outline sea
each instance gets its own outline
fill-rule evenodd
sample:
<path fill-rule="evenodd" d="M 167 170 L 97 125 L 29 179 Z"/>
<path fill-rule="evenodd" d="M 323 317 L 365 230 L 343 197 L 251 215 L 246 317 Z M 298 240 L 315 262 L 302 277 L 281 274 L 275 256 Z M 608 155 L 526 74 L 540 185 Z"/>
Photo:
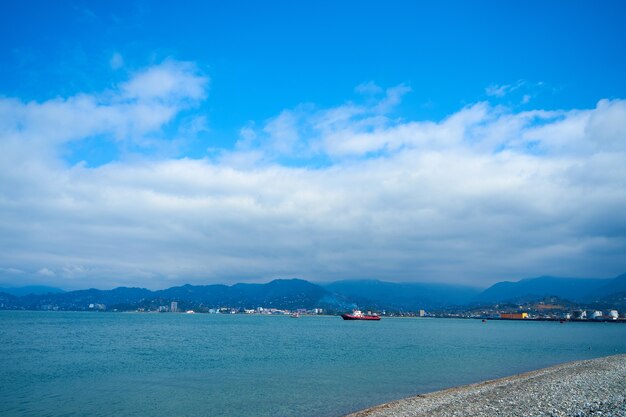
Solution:
<path fill-rule="evenodd" d="M 626 353 L 626 324 L 517 321 L 486 321 L 468 319 L 384 318 L 378 322 L 346 321 L 334 316 L 304 316 L 296 319 L 285 316 L 188 314 L 0 311 L 0 416 L 117 416 L 333 417 L 392 400 L 441 389 L 515 374 L 569 361 Z"/>

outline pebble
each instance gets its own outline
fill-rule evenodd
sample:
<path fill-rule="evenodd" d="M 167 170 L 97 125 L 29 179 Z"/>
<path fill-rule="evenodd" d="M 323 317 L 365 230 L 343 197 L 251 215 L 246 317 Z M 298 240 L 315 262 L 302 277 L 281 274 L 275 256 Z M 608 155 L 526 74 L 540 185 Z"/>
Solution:
<path fill-rule="evenodd" d="M 448 417 L 457 416 L 490 417 L 521 417 L 542 416 L 565 417 L 626 417 L 626 355 L 616 355 L 603 358 L 568 363 L 549 368 L 509 377 L 417 396 L 381 405 L 351 414 L 345 417 Z"/>

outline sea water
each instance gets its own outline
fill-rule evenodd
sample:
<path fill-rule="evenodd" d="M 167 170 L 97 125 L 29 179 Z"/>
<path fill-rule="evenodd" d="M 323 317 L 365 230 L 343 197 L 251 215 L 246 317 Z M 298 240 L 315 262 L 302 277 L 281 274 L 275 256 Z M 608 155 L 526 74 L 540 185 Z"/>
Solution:
<path fill-rule="evenodd" d="M 384 318 L 378 322 L 343 321 L 340 317 L 302 317 L 242 315 L 40 312 L 0 311 L 0 415 L 15 416 L 273 416 L 323 417 L 337 416 L 369 406 L 416 394 L 532 370 L 568 361 L 591 358 L 626 352 L 626 324 L 513 321 L 413 318 Z"/>

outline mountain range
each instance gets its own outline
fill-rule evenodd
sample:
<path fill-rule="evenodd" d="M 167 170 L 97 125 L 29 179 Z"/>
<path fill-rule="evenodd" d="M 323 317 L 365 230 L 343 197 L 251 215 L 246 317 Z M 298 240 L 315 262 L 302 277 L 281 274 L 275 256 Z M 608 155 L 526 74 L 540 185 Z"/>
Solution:
<path fill-rule="evenodd" d="M 0 287 L 0 293 L 4 293 L 9 294 L 15 296 L 22 296 L 32 294 L 62 293 L 66 291 L 59 288 L 47 286 L 35 285 L 29 285 L 31 286 L 11 287 Z"/>
<path fill-rule="evenodd" d="M 599 305 L 603 303 L 610 307 L 621 306 L 626 298 L 626 273 L 612 279 L 572 278 L 543 276 L 512 282 L 499 282 L 486 289 L 460 285 L 427 283 L 396 283 L 373 280 L 348 280 L 318 284 L 299 279 L 278 279 L 265 284 L 206 285 L 186 285 L 155 291 L 142 288 L 121 287 L 110 290 L 89 289 L 65 292 L 53 287 L 25 287 L 0 290 L 0 309 L 44 309 L 52 307 L 63 310 L 86 310 L 90 304 L 104 304 L 108 309 L 129 310 L 140 308 L 151 309 L 177 300 L 181 308 L 215 308 L 219 307 L 246 308 L 262 307 L 283 309 L 312 308 L 323 308 L 330 311 L 340 311 L 354 308 L 397 311 L 414 311 L 418 309 L 441 310 L 471 306 L 529 302 L 547 297 L 556 297 L 578 303 Z"/>
<path fill-rule="evenodd" d="M 583 302 L 598 300 L 617 293 L 626 292 L 626 273 L 611 279 L 575 278 L 570 278 L 546 276 L 526 279 L 515 282 L 500 282 L 490 287 L 478 295 L 475 300 L 479 302 L 499 302 L 508 301 L 517 302 L 528 301 L 547 296 L 554 296 L 572 301 Z"/>

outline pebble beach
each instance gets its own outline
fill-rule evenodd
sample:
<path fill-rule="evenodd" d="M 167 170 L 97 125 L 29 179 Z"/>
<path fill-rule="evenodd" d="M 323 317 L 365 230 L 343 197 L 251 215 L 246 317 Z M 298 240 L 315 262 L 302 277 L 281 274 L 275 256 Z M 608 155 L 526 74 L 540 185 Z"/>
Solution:
<path fill-rule="evenodd" d="M 441 417 L 482 416 L 487 417 L 508 416 L 533 416 L 567 417 L 600 416 L 607 417 L 626 416 L 626 355 L 622 354 L 596 359 L 573 362 L 522 374 L 449 389 L 421 395 L 384 404 L 351 414 L 345 417 L 416 417 L 420 416 Z"/>

